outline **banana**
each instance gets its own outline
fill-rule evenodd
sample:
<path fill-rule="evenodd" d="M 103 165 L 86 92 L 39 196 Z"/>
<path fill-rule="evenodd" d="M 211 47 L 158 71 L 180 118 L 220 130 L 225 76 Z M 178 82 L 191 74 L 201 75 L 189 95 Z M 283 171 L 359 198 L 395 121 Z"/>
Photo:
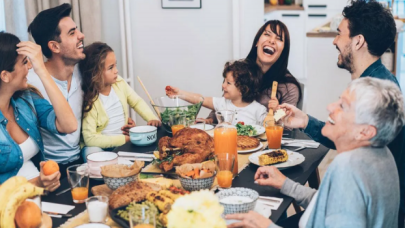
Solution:
<path fill-rule="evenodd" d="M 24 177 L 18 176 L 14 176 L 5 181 L 0 187 L 0 219 L 1 217 L 2 211 L 3 211 L 7 201 L 9 198 L 11 193 L 17 188 L 25 183 L 27 183 L 28 182 L 26 178 Z"/>
<path fill-rule="evenodd" d="M 3 228 L 15 228 L 15 221 L 14 223 L 15 214 L 19 206 L 28 198 L 43 194 L 44 192 L 44 188 L 38 187 L 28 182 L 27 182 L 14 190 L 11 194 L 7 201 L 2 214 L 1 213 L 0 222 L 0 227 Z"/>

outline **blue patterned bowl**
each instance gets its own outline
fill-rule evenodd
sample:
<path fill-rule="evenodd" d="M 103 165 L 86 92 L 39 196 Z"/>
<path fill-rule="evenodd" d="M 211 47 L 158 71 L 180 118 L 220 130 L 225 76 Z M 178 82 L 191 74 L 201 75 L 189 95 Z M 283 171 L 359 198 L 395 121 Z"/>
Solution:
<path fill-rule="evenodd" d="M 194 179 L 184 178 L 180 176 L 179 177 L 180 182 L 183 188 L 188 191 L 198 191 L 204 189 L 208 189 L 210 190 L 212 186 L 215 179 L 216 173 L 213 173 L 215 174 L 211 177 L 199 179 Z"/>
<path fill-rule="evenodd" d="M 232 188 L 228 189 L 222 190 L 216 194 L 218 198 L 220 203 L 224 208 L 224 214 L 246 213 L 252 210 L 254 210 L 257 200 L 259 196 L 258 192 L 254 190 L 246 188 Z M 234 197 L 236 196 L 243 197 L 247 197 L 252 201 L 242 203 L 234 201 L 224 202 L 224 199 L 230 197 Z"/>
<path fill-rule="evenodd" d="M 114 190 L 121 186 L 123 186 L 131 182 L 137 181 L 138 179 L 138 174 L 135 175 L 126 177 L 107 177 L 102 175 L 105 183 L 110 189 Z"/>

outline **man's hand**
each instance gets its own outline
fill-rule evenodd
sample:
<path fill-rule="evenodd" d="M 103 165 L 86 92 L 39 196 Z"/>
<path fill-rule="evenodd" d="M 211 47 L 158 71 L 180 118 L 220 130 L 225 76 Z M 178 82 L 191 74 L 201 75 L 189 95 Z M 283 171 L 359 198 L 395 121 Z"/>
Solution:
<path fill-rule="evenodd" d="M 276 167 L 272 166 L 263 166 L 258 169 L 256 173 L 254 178 L 256 183 L 260 185 L 269 186 L 274 187 L 278 189 L 281 189 L 286 179 L 286 178 Z"/>
<path fill-rule="evenodd" d="M 52 192 L 56 190 L 60 185 L 60 179 L 61 175 L 59 171 L 47 176 L 44 174 L 42 169 L 45 163 L 46 162 L 40 162 L 40 173 L 39 180 L 42 186 L 44 186 L 44 188 Z"/>
<path fill-rule="evenodd" d="M 226 215 L 225 218 L 228 219 L 240 220 L 240 222 L 238 222 L 231 224 L 226 227 L 231 228 L 265 228 L 269 227 L 272 223 L 271 219 L 266 218 L 258 213 L 253 211 L 249 211 L 248 213 L 242 214 L 234 214 Z"/>
<path fill-rule="evenodd" d="M 279 108 L 283 108 L 287 115 L 283 118 L 284 126 L 287 128 L 300 128 L 305 129 L 308 123 L 309 119 L 308 115 L 296 107 L 292 105 L 284 103 L 279 106 Z"/>
<path fill-rule="evenodd" d="M 147 122 L 147 125 L 158 127 L 162 126 L 161 125 L 161 121 L 159 120 L 151 120 Z"/>
<path fill-rule="evenodd" d="M 129 135 L 129 131 L 131 128 L 136 126 L 135 122 L 129 117 L 128 120 L 128 124 L 123 126 L 121 129 L 123 133 L 123 134 L 128 136 Z"/>

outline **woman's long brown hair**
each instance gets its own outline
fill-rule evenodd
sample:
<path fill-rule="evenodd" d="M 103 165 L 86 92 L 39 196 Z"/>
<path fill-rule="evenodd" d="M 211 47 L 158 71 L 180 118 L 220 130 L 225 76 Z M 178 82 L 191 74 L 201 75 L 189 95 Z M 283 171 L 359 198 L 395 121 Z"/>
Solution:
<path fill-rule="evenodd" d="M 83 114 L 85 114 L 91 110 L 93 105 L 95 101 L 98 97 L 101 90 L 104 86 L 103 72 L 105 68 L 105 63 L 106 57 L 109 52 L 113 52 L 112 48 L 105 43 L 100 42 L 96 42 L 89 45 L 84 48 L 85 59 L 79 62 L 79 69 L 81 73 L 82 77 L 82 89 L 84 93 L 83 106 Z"/>
<path fill-rule="evenodd" d="M 280 21 L 276 20 L 270 20 L 263 25 L 258 31 L 255 37 L 250 51 L 246 58 L 251 64 L 256 64 L 257 56 L 257 44 L 261 36 L 267 27 L 270 26 L 271 31 L 282 38 L 284 37 L 284 48 L 279 58 L 271 67 L 267 72 L 263 72 L 263 76 L 260 83 L 261 85 L 259 89 L 260 93 L 261 92 L 265 91 L 272 87 L 272 82 L 276 81 L 280 84 L 284 84 L 291 83 L 297 86 L 299 90 L 299 97 L 298 102 L 301 100 L 302 96 L 301 86 L 300 85 L 296 78 L 291 75 L 287 68 L 290 49 L 290 37 L 288 29 L 285 24 Z M 281 93 L 277 90 L 277 97 L 281 105 L 282 99 Z M 267 95 L 270 97 L 270 94 Z"/>

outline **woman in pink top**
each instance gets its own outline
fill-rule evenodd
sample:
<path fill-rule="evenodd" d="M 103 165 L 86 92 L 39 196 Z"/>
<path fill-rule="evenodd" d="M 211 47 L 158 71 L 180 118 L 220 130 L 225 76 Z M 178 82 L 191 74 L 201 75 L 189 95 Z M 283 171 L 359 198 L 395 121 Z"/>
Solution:
<path fill-rule="evenodd" d="M 251 50 L 246 58 L 251 64 L 256 64 L 261 68 L 263 75 L 258 75 L 260 82 L 259 95 L 255 100 L 269 109 L 275 109 L 279 104 L 286 103 L 297 106 L 302 97 L 302 93 L 300 85 L 296 78 L 287 70 L 290 47 L 290 38 L 288 29 L 283 23 L 277 20 L 272 20 L 265 23 L 258 31 L 254 39 Z M 277 99 L 271 100 L 272 81 L 278 81 L 278 90 L 276 94 Z M 214 111 L 213 113 L 212 111 L 206 120 L 206 123 L 211 123 L 216 120 Z"/>

